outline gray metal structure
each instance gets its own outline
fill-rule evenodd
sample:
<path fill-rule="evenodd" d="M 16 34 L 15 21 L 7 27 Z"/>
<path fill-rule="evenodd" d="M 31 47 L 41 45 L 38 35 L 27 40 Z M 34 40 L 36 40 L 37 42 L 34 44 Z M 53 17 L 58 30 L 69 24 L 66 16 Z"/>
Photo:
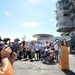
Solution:
<path fill-rule="evenodd" d="M 62 34 L 60 35 L 64 36 L 62 35 L 66 36 L 67 35 L 71 37 L 70 44 L 71 42 L 70 48 L 71 46 L 71 52 L 74 48 L 72 47 L 75 46 L 75 38 L 74 40 L 75 36 L 75 0 L 58 0 L 56 3 L 56 16 L 57 22 L 56 26 L 57 28 L 57 32 L 61 32 Z"/>

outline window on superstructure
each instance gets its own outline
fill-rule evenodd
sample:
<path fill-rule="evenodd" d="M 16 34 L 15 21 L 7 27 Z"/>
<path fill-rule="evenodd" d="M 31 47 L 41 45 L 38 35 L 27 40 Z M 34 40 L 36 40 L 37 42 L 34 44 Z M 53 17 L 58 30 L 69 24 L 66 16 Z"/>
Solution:
<path fill-rule="evenodd" d="M 61 5 L 61 1 L 58 1 L 58 4 Z"/>
<path fill-rule="evenodd" d="M 63 16 L 69 16 L 69 14 L 63 14 Z"/>
<path fill-rule="evenodd" d="M 66 15 L 69 16 L 69 14 Z"/>
<path fill-rule="evenodd" d="M 67 16 L 67 14 L 64 14 L 64 16 Z"/>
<path fill-rule="evenodd" d="M 70 2 L 67 0 L 66 3 L 67 4 Z"/>
<path fill-rule="evenodd" d="M 63 10 L 66 10 L 66 7 L 63 7 Z"/>
<path fill-rule="evenodd" d="M 68 10 L 70 8 L 68 7 L 63 7 L 63 10 Z"/>
<path fill-rule="evenodd" d="M 67 0 L 62 0 L 60 1 L 64 4 L 68 4 L 70 2 Z"/>
<path fill-rule="evenodd" d="M 66 23 L 69 24 L 69 22 Z"/>
<path fill-rule="evenodd" d="M 69 8 L 70 7 L 67 7 L 67 11 Z"/>

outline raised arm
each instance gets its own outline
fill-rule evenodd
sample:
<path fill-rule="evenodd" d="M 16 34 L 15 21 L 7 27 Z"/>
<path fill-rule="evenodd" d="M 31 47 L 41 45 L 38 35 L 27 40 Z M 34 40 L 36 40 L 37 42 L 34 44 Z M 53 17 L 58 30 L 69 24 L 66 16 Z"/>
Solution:
<path fill-rule="evenodd" d="M 1 66 L 0 71 L 0 75 L 13 75 L 12 68 L 12 66 L 8 58 L 3 58 L 1 61 Z"/>
<path fill-rule="evenodd" d="M 0 71 L 0 75 L 13 75 L 12 72 L 13 74 L 12 70 L 12 66 L 8 58 L 9 57 L 11 52 L 12 52 L 10 48 L 5 46 L 6 47 L 2 47 L 4 48 L 0 51 L 0 56 L 1 60 L 0 58 L 1 64 Z"/>

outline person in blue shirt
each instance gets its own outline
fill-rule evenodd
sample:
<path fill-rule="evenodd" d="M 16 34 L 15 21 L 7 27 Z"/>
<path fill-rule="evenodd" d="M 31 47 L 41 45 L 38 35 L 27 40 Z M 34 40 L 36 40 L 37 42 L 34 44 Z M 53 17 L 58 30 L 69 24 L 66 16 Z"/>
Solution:
<path fill-rule="evenodd" d="M 35 45 L 36 54 L 36 58 L 38 59 L 35 60 L 40 60 L 41 56 L 40 53 L 41 45 L 40 47 L 40 42 L 36 42 L 38 43 Z"/>

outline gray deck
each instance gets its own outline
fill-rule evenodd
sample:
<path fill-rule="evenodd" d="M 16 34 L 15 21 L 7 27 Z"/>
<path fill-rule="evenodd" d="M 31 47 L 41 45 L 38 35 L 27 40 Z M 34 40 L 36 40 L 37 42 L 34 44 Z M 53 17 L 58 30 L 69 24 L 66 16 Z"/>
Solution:
<path fill-rule="evenodd" d="M 24 60 L 19 61 L 19 60 L 14 62 L 13 67 L 13 71 L 14 75 L 75 75 L 75 56 L 70 54 L 69 57 L 69 62 L 70 70 L 68 71 L 61 71 L 58 66 L 58 63 L 52 64 L 50 65 L 44 64 L 40 61 L 36 61 L 32 62 L 28 61 L 22 61 Z"/>

